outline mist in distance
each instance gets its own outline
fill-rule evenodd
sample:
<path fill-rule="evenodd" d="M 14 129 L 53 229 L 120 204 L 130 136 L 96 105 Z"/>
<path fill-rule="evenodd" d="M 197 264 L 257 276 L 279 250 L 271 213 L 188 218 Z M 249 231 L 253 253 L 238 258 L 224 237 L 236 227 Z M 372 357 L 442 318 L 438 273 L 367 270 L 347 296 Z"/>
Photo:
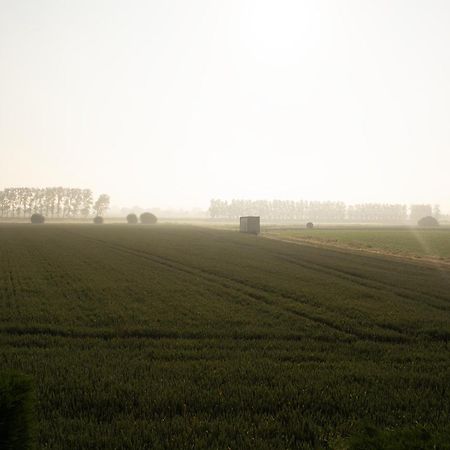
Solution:
<path fill-rule="evenodd" d="M 76 2 L 16 0 L 0 0 L 0 190 L 12 186 L 75 186 L 109 193 L 113 205 L 207 210 L 211 199 L 264 199 L 340 201 L 350 204 L 377 202 L 408 204 L 440 204 L 443 212 L 450 212 L 450 26 L 450 3 L 446 1 L 267 1 L 121 1 L 81 0 Z"/>

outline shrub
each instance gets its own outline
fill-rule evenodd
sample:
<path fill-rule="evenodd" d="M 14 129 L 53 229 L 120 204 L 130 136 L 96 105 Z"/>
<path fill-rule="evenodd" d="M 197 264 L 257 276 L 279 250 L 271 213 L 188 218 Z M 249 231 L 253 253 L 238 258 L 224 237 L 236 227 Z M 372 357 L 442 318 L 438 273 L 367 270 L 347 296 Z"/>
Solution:
<path fill-rule="evenodd" d="M 138 222 L 138 218 L 136 214 L 132 213 L 130 214 L 128 214 L 126 218 L 128 224 L 137 224 Z"/>
<path fill-rule="evenodd" d="M 21 450 L 34 448 L 34 413 L 33 409 L 34 398 L 31 380 L 24 375 L 17 373 L 0 373 L 0 449 Z"/>
<path fill-rule="evenodd" d="M 41 224 L 45 222 L 45 218 L 42 214 L 36 213 L 34 213 L 31 217 L 31 223 L 34 224 Z"/>
<path fill-rule="evenodd" d="M 428 216 L 421 218 L 418 222 L 418 226 L 423 227 L 435 227 L 439 226 L 439 222 L 434 217 L 430 216 Z"/>
<path fill-rule="evenodd" d="M 312 229 L 314 228 L 314 224 L 312 222 L 308 222 L 306 225 L 307 230 L 308 229 Z"/>
<path fill-rule="evenodd" d="M 103 217 L 99 216 L 97 216 L 93 219 L 93 223 L 96 224 L 103 224 L 104 220 Z"/>
<path fill-rule="evenodd" d="M 157 218 L 154 214 L 147 212 L 145 212 L 140 215 L 140 222 L 143 224 L 156 224 L 157 220 Z"/>

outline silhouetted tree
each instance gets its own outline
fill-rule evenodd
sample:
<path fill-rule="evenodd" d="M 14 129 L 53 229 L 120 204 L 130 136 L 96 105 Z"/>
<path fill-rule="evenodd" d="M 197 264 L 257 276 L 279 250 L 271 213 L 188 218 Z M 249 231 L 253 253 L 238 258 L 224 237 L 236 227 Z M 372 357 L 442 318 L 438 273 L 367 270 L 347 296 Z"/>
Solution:
<path fill-rule="evenodd" d="M 435 227 L 439 226 L 439 222 L 434 217 L 430 216 L 428 216 L 421 218 L 418 222 L 418 226 L 423 227 Z"/>
<path fill-rule="evenodd" d="M 38 213 L 34 213 L 31 217 L 31 223 L 34 224 L 41 224 L 45 222 L 45 218 L 42 214 Z"/>
<path fill-rule="evenodd" d="M 156 224 L 157 222 L 157 218 L 154 214 L 147 212 L 145 212 L 140 215 L 140 222 L 143 224 Z"/>
<path fill-rule="evenodd" d="M 99 225 L 99 224 L 103 224 L 104 222 L 104 221 L 103 217 L 99 216 L 97 216 L 93 219 L 93 223 Z"/>
<path fill-rule="evenodd" d="M 81 210 L 80 212 L 82 217 L 88 217 L 93 203 L 93 198 L 92 191 L 89 189 L 84 189 L 81 194 L 82 202 Z"/>
<path fill-rule="evenodd" d="M 97 215 L 99 216 L 103 215 L 106 210 L 109 209 L 110 201 L 110 197 L 106 194 L 101 194 L 97 200 L 94 204 L 93 208 Z"/>
<path fill-rule="evenodd" d="M 259 215 L 264 220 L 292 220 L 336 223 L 349 220 L 355 222 L 401 223 L 407 221 L 407 209 L 405 205 L 375 204 L 365 204 L 348 206 L 341 202 L 293 201 L 275 200 L 271 201 L 259 200 L 254 201 L 234 199 L 230 202 L 214 199 L 210 203 L 209 213 L 212 218 L 236 219 L 240 216 L 253 215 Z"/>
<path fill-rule="evenodd" d="M 43 189 L 22 187 L 23 188 L 7 188 L 0 192 L 0 213 L 1 217 L 22 217 L 31 216 L 32 213 L 38 213 L 53 217 L 87 217 L 91 213 L 92 203 L 93 203 L 91 190 L 86 189 L 55 187 L 48 187 Z M 98 205 L 104 212 L 109 206 L 109 197 L 103 194 Z"/>
<path fill-rule="evenodd" d="M 308 229 L 312 229 L 314 228 L 314 224 L 312 222 L 308 222 L 306 225 L 307 230 Z"/>
<path fill-rule="evenodd" d="M 407 219 L 407 209 L 406 205 L 396 204 L 380 204 L 371 203 L 367 204 L 362 204 L 352 205 L 347 208 L 347 218 L 350 222 L 357 223 L 363 223 L 367 222 L 374 223 L 404 223 Z"/>
<path fill-rule="evenodd" d="M 441 212 L 440 207 L 437 203 L 433 208 L 433 217 L 437 220 L 439 220 L 441 215 Z"/>
<path fill-rule="evenodd" d="M 128 224 L 137 224 L 138 222 L 138 218 L 136 214 L 132 213 L 131 213 L 127 215 L 126 219 Z"/>
<path fill-rule="evenodd" d="M 427 204 L 423 204 L 425 205 L 411 205 L 410 214 L 410 220 L 414 221 L 415 222 L 423 218 L 428 216 L 432 216 L 432 209 L 431 205 Z"/>
<path fill-rule="evenodd" d="M 6 193 L 5 191 L 1 191 L 0 194 L 0 211 L 1 217 L 5 217 L 8 209 L 8 203 Z"/>

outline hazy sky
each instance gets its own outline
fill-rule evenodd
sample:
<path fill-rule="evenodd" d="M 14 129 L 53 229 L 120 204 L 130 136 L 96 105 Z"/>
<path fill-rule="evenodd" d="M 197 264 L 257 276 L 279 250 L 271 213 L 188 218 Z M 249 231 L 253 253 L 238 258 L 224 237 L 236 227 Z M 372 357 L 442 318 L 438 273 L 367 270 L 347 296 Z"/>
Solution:
<path fill-rule="evenodd" d="M 207 207 L 210 198 L 265 198 L 397 202 L 440 202 L 444 210 L 450 210 L 450 0 L 421 0 L 287 1 L 203 0 L 0 0 L 0 188 L 13 185 L 88 187 L 111 195 L 113 204 L 170 207 Z"/>

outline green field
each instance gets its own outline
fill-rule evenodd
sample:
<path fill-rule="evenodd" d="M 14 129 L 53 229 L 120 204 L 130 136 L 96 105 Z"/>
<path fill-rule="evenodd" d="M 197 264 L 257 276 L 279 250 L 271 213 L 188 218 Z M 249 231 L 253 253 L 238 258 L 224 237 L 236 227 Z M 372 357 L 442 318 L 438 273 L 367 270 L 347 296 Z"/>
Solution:
<path fill-rule="evenodd" d="M 36 384 L 39 449 L 229 449 L 349 448 L 351 438 L 365 421 L 387 434 L 422 426 L 444 449 L 450 433 L 450 272 L 439 268 L 377 255 L 365 255 L 244 235 L 231 231 L 184 226 L 68 225 L 11 225 L 0 225 L 0 359 L 2 369 L 15 369 L 32 376 Z"/>
<path fill-rule="evenodd" d="M 327 227 L 310 230 L 303 228 L 283 228 L 267 227 L 265 235 L 281 239 L 313 243 L 352 249 L 364 250 L 374 252 L 380 252 L 388 254 L 428 259 L 439 260 L 450 263 L 450 227 L 428 229 L 411 227 L 359 227 Z"/>

